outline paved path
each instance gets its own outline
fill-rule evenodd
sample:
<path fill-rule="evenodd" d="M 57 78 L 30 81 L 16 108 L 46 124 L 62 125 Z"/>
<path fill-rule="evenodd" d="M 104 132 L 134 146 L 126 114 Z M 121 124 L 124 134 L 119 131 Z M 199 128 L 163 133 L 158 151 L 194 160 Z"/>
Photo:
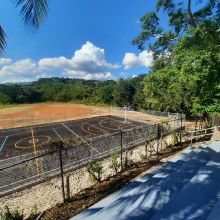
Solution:
<path fill-rule="evenodd" d="M 158 168 L 139 178 L 130 184 L 113 194 L 107 197 L 73 218 L 71 220 L 127 220 L 189 220 L 194 219 L 198 220 L 202 219 L 215 220 L 220 219 L 220 146 L 220 141 L 214 141 L 208 146 L 202 146 L 198 148 L 188 148 L 181 154 L 176 156 Z"/>

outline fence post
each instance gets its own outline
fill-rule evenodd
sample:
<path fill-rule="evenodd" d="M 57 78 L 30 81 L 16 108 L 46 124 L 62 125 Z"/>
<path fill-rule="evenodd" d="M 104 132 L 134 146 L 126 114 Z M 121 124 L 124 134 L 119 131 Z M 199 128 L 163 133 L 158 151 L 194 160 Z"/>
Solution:
<path fill-rule="evenodd" d="M 65 196 L 65 189 L 64 180 L 63 165 L 63 159 L 62 155 L 63 143 L 60 143 L 59 146 L 59 153 L 60 165 L 61 179 L 61 186 L 62 190 L 63 202 L 64 202 L 66 201 Z"/>
<path fill-rule="evenodd" d="M 157 153 L 156 151 L 157 157 L 158 160 L 159 146 L 159 142 L 161 134 L 160 128 L 160 124 L 158 124 L 157 127 L 157 151 L 156 149 Z"/>
<path fill-rule="evenodd" d="M 160 128 L 160 145 L 159 145 L 161 150 L 163 150 L 163 131 L 167 129 L 163 127 L 165 127 L 163 123 L 161 123 Z"/>
<path fill-rule="evenodd" d="M 121 172 L 123 169 L 123 132 L 121 129 L 121 134 L 120 147 L 120 155 L 121 159 L 120 157 L 121 168 Z"/>
<path fill-rule="evenodd" d="M 92 144 L 92 140 L 90 140 L 91 152 L 91 160 L 93 160 L 93 151 Z"/>
<path fill-rule="evenodd" d="M 69 174 L 66 178 L 66 186 L 67 192 L 66 190 L 67 200 L 71 199 L 70 198 L 70 177 Z"/>
<path fill-rule="evenodd" d="M 180 119 L 181 120 L 180 123 L 181 123 L 180 130 L 180 144 L 182 144 L 182 113 Z"/>
<path fill-rule="evenodd" d="M 192 148 L 193 138 L 193 133 L 191 131 L 190 138 L 191 138 L 190 145 Z"/>

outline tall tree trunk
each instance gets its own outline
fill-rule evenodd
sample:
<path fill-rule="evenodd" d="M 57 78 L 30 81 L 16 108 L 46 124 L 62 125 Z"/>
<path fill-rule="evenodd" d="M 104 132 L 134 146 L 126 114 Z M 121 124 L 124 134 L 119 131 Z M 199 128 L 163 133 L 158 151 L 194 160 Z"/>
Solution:
<path fill-rule="evenodd" d="M 191 24 L 194 28 L 195 27 L 197 26 L 194 19 L 191 9 L 191 0 L 188 0 L 188 14 L 190 26 Z"/>

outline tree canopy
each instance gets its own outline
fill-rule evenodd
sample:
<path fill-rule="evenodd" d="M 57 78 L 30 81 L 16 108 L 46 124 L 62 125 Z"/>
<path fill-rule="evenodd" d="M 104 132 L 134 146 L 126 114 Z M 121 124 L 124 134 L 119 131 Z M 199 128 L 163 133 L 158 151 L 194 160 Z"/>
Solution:
<path fill-rule="evenodd" d="M 144 101 L 144 108 L 162 111 L 167 111 L 182 112 L 190 115 L 200 113 L 212 113 L 220 111 L 220 46 L 220 0 L 203 0 L 197 1 L 197 5 L 194 5 L 194 11 L 192 11 L 192 3 L 190 0 L 184 1 L 162 0 L 158 0 L 155 12 L 147 12 L 141 19 L 141 33 L 131 42 L 141 49 L 147 47 L 154 52 L 154 61 L 150 73 L 145 77 L 143 83 Z M 160 20 L 158 12 L 162 11 L 167 13 L 169 26 L 166 30 L 160 27 Z"/>
<path fill-rule="evenodd" d="M 204 22 L 212 21 L 219 25 L 220 25 L 220 0 L 199 0 L 195 1 L 187 0 L 157 0 L 156 9 L 152 12 L 148 12 L 140 18 L 141 25 L 141 29 L 140 33 L 132 42 L 133 44 L 138 46 L 138 48 L 142 50 L 148 48 L 154 52 L 155 59 L 164 55 L 166 56 L 168 52 L 171 52 L 173 47 L 177 42 L 178 37 L 181 37 L 187 30 L 191 28 L 196 28 L 200 24 Z M 159 11 L 167 14 L 168 20 L 168 28 L 161 27 L 160 22 Z M 192 13 L 192 3 L 195 9 Z"/>
<path fill-rule="evenodd" d="M 99 104 L 114 105 L 123 106 L 128 105 L 128 106 L 132 105 L 137 108 L 139 107 L 139 104 L 135 98 L 136 91 L 140 90 L 140 86 L 143 79 L 145 75 L 141 75 L 135 78 L 121 79 L 117 81 L 111 80 L 102 81 L 94 80 L 71 79 L 65 78 L 45 78 L 29 84 L 0 84 L 0 104 L 4 105 L 7 104 L 33 103 L 42 102 L 75 102 L 91 104 Z"/>

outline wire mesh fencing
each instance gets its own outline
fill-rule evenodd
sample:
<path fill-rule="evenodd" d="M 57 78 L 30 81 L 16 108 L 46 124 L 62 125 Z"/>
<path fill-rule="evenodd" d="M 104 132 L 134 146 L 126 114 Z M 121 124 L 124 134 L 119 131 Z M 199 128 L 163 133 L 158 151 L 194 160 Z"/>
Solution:
<path fill-rule="evenodd" d="M 68 172 L 69 170 L 76 169 L 80 166 L 87 164 L 89 162 L 111 155 L 112 152 L 121 148 L 121 153 L 128 148 L 139 145 L 149 140 L 159 140 L 162 134 L 184 127 L 184 117 L 177 117 L 160 124 L 138 126 L 133 128 L 116 131 L 112 133 L 108 133 L 97 137 L 89 138 L 83 138 L 85 139 L 78 138 L 78 141 L 74 140 L 72 143 L 70 138 L 68 141 L 57 140 L 53 142 L 54 146 L 52 149 L 45 151 L 39 151 L 36 155 L 30 154 L 21 157 L 19 161 L 18 158 L 13 161 L 13 159 L 4 160 L 0 162 L 0 195 L 8 191 L 27 186 L 45 180 L 54 176 L 59 175 L 63 172 Z M 155 148 L 149 148 L 148 151 L 155 151 Z"/>
<path fill-rule="evenodd" d="M 163 117 L 171 119 L 169 118 L 181 118 L 179 117 L 185 118 L 185 114 L 176 113 L 166 112 L 157 111 L 151 110 L 145 110 L 135 111 L 133 108 L 129 107 L 110 107 L 110 110 L 109 111 L 111 112 L 115 110 L 117 110 L 123 112 L 129 111 L 130 112 L 140 112 L 144 114 L 155 116 Z"/>

